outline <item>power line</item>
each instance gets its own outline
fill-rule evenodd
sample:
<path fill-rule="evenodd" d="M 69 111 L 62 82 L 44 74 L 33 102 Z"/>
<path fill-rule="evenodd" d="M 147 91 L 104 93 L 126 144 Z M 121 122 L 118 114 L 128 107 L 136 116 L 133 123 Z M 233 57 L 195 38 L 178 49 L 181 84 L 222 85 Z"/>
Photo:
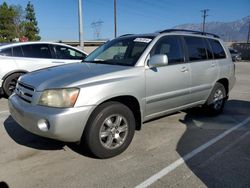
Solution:
<path fill-rule="evenodd" d="M 204 14 L 202 15 L 203 19 L 202 32 L 205 32 L 205 22 L 207 15 L 208 17 L 207 11 L 208 13 L 209 9 L 204 9 L 200 11 Z"/>

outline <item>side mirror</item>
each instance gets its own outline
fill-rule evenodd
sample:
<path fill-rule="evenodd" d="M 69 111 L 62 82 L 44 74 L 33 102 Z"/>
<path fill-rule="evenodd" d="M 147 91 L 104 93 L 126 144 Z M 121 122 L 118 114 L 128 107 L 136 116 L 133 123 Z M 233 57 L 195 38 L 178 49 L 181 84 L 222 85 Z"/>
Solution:
<path fill-rule="evenodd" d="M 167 55 L 163 54 L 156 54 L 158 55 L 154 55 L 151 57 L 150 58 L 148 62 L 148 66 L 151 68 L 158 67 L 160 67 L 168 65 L 168 59 Z"/>

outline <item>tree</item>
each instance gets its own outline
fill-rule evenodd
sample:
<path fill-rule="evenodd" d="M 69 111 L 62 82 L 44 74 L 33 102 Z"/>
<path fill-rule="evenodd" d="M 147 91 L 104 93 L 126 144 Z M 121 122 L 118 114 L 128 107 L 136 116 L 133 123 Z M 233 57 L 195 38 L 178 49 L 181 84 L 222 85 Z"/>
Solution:
<path fill-rule="evenodd" d="M 29 1 L 27 5 L 25 10 L 26 12 L 25 21 L 23 22 L 24 30 L 24 36 L 28 38 L 31 41 L 36 41 L 41 39 L 41 37 L 37 34 L 39 34 L 39 30 L 38 25 L 36 18 L 33 4 Z"/>
<path fill-rule="evenodd" d="M 3 42 L 7 42 L 12 41 L 16 36 L 15 37 L 15 32 L 13 32 L 14 28 L 14 20 L 15 10 L 11 7 L 8 6 L 6 2 L 5 2 L 1 5 L 0 6 L 0 41 Z"/>
<path fill-rule="evenodd" d="M 18 38 L 22 37 L 23 35 L 24 37 L 23 19 L 24 21 L 24 12 L 22 6 L 18 5 L 12 5 L 11 7 L 14 11 L 13 20 L 14 28 L 15 36 Z"/>
<path fill-rule="evenodd" d="M 9 42 L 16 38 L 20 38 L 24 36 L 28 38 L 30 40 L 40 40 L 41 37 L 37 34 L 39 34 L 39 30 L 35 15 L 34 7 L 29 1 L 25 10 L 25 15 L 24 17 L 24 12 L 22 7 L 19 5 L 14 5 L 8 6 L 6 2 L 2 3 L 4 4 L 0 4 L 0 42 Z"/>

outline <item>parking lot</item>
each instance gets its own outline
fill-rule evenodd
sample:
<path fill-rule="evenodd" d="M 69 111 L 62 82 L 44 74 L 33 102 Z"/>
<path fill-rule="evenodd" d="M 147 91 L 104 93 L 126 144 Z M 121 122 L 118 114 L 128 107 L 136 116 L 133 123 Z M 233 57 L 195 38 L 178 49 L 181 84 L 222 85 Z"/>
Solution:
<path fill-rule="evenodd" d="M 137 131 L 131 144 L 125 152 L 114 158 L 102 160 L 93 158 L 91 154 L 74 144 L 63 143 L 34 135 L 26 131 L 13 121 L 8 111 L 7 100 L 1 97 L 0 102 L 0 182 L 6 182 L 10 188 L 79 187 L 145 187 L 149 186 L 154 187 L 250 187 L 250 83 L 250 62 L 236 62 L 236 75 L 237 81 L 232 91 L 228 102 L 222 115 L 215 117 L 208 117 L 198 108 L 180 112 L 144 124 L 141 131 Z"/>

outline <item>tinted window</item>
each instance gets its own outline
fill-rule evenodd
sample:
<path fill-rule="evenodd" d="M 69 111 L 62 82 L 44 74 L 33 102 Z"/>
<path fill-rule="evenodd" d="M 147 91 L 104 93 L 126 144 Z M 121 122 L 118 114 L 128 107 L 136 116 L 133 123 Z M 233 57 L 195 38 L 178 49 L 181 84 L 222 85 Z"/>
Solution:
<path fill-rule="evenodd" d="M 202 38 L 196 37 L 184 37 L 187 46 L 189 58 L 190 61 L 196 61 L 205 60 L 207 59 L 206 50 L 205 44 Z"/>
<path fill-rule="evenodd" d="M 168 56 L 168 60 L 169 64 L 179 63 L 184 62 L 184 58 L 181 46 L 181 42 L 179 38 L 175 36 L 166 36 L 168 37 L 164 37 L 159 40 L 153 49 L 151 53 L 151 55 L 160 54 L 165 54 Z"/>
<path fill-rule="evenodd" d="M 232 53 L 237 53 L 237 51 L 233 49 L 229 49 L 229 52 Z"/>
<path fill-rule="evenodd" d="M 206 50 L 208 59 L 213 59 L 213 54 L 212 49 L 207 40 L 208 39 L 204 39 L 205 45 Z"/>
<path fill-rule="evenodd" d="M 23 54 L 22 49 L 19 45 L 18 47 L 13 47 L 13 56 L 16 57 L 23 57 Z"/>
<path fill-rule="evenodd" d="M 73 59 L 82 60 L 86 58 L 86 55 L 75 50 L 67 47 L 56 45 L 54 47 L 56 54 L 57 58 L 60 59 Z"/>
<path fill-rule="evenodd" d="M 6 48 L 8 49 L 4 49 L 0 50 L 0 55 L 5 56 L 12 56 L 12 48 Z"/>
<path fill-rule="evenodd" d="M 24 57 L 39 58 L 52 58 L 50 50 L 48 44 L 34 44 L 30 45 L 26 45 L 22 46 L 22 50 L 23 50 Z"/>
<path fill-rule="evenodd" d="M 219 41 L 211 39 L 209 39 L 210 45 L 211 45 L 214 57 L 216 59 L 226 58 L 226 54 L 225 54 L 224 50 Z"/>

